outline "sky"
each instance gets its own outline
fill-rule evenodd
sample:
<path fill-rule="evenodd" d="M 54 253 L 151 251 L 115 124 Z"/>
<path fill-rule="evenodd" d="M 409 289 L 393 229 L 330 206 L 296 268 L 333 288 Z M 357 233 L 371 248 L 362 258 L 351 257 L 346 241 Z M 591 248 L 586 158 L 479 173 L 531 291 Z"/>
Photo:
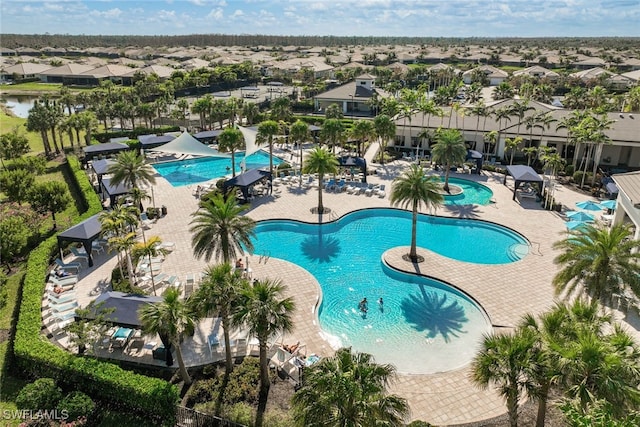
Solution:
<path fill-rule="evenodd" d="M 289 35 L 469 37 L 561 37 L 640 36 L 640 0 L 325 0 L 130 0 L 126 1 L 106 0 L 0 0 L 0 33 L 41 34 L 130 35 L 247 34 Z"/>

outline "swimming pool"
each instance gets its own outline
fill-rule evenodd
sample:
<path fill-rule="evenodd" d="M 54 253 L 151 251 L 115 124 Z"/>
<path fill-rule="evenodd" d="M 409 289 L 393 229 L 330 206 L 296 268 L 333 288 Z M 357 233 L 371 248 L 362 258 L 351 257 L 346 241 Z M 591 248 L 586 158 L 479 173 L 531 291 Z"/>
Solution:
<path fill-rule="evenodd" d="M 231 174 L 231 158 L 219 158 L 209 157 L 186 160 L 166 162 L 152 165 L 159 174 L 170 182 L 172 186 L 177 187 L 194 184 L 225 176 Z M 269 166 L 269 154 L 260 150 L 247 157 L 246 170 Z M 236 152 L 235 157 L 235 162 L 236 174 L 241 172 L 240 162 L 244 159 L 244 152 Z M 274 166 L 284 162 L 279 158 L 274 155 L 273 160 Z"/>
<path fill-rule="evenodd" d="M 449 183 L 460 187 L 463 191 L 462 193 L 455 195 L 445 195 L 445 205 L 463 205 L 472 204 L 485 205 L 489 204 L 493 194 L 492 190 L 482 184 L 469 180 L 453 177 L 449 177 Z M 444 177 L 441 177 L 441 181 L 444 182 Z"/>
<path fill-rule="evenodd" d="M 333 346 L 351 346 L 356 350 L 373 354 L 379 363 L 393 363 L 400 372 L 425 374 L 451 370 L 469 364 L 483 335 L 490 331 L 491 325 L 486 313 L 469 296 L 439 281 L 410 275 L 392 270 L 381 262 L 381 255 L 390 248 L 410 245 L 411 213 L 403 210 L 375 208 L 353 212 L 332 223 L 320 225 L 287 220 L 271 220 L 259 222 L 256 228 L 255 254 L 284 259 L 299 265 L 315 276 L 322 289 L 322 302 L 318 310 L 318 318 L 322 329 Z M 418 215 L 418 245 L 461 261 L 485 264 L 501 264 L 517 261 L 528 254 L 528 242 L 520 235 L 502 226 L 482 221 Z M 369 300 L 369 309 L 365 319 L 358 310 L 358 303 L 365 295 Z M 377 304 L 379 297 L 384 299 L 383 311 Z"/>

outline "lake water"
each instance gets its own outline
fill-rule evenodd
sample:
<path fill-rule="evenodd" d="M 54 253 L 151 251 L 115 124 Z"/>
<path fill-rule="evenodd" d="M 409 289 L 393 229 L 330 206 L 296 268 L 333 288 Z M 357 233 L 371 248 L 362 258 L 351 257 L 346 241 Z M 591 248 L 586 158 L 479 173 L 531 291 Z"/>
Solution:
<path fill-rule="evenodd" d="M 39 99 L 33 96 L 27 95 L 10 95 L 8 96 L 2 96 L 1 102 L 12 111 L 15 116 L 22 118 L 27 118 L 30 110 L 33 106 L 36 99 Z"/>

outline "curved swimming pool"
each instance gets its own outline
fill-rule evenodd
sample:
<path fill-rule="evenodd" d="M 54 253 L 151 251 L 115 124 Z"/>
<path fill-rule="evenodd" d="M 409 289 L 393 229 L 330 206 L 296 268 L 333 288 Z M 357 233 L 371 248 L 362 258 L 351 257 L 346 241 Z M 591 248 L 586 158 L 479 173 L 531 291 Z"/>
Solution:
<path fill-rule="evenodd" d="M 216 178 L 220 178 L 225 176 L 231 174 L 231 158 L 221 157 L 208 157 L 177 161 L 173 161 L 154 164 L 152 165 L 159 174 L 168 181 L 174 187 L 196 184 Z M 269 167 L 269 154 L 260 150 L 247 157 L 246 166 L 246 170 L 263 167 Z M 244 158 L 244 152 L 236 152 L 234 157 L 236 173 L 241 173 L 241 163 Z M 274 155 L 273 160 L 273 165 L 280 165 L 283 161 Z"/>
<path fill-rule="evenodd" d="M 470 204 L 485 205 L 489 204 L 493 194 L 491 189 L 484 185 L 471 180 L 464 179 L 453 177 L 449 177 L 449 183 L 460 187 L 463 191 L 462 193 L 454 195 L 445 195 L 444 200 L 445 205 L 466 205 Z M 444 177 L 441 177 L 441 181 L 444 182 Z"/>
<path fill-rule="evenodd" d="M 398 272 L 387 267 L 381 261 L 382 254 L 390 248 L 410 245 L 411 213 L 403 210 L 374 208 L 353 212 L 332 223 L 317 225 L 288 220 L 271 220 L 259 222 L 256 227 L 255 254 L 284 259 L 296 264 L 313 274 L 322 288 L 322 303 L 318 310 L 318 318 L 323 331 L 334 346 L 351 346 L 356 350 L 373 354 L 379 363 L 393 363 L 401 373 L 434 373 L 458 368 L 470 362 L 483 335 L 490 331 L 490 322 L 486 314 L 469 296 L 439 281 Z M 502 226 L 481 221 L 418 215 L 418 245 L 448 257 L 471 263 L 500 264 L 517 261 L 527 255 L 528 242 L 520 235 Z M 357 308 L 363 296 L 369 299 L 369 309 L 365 317 Z M 377 305 L 378 298 L 383 298 L 383 306 Z"/>

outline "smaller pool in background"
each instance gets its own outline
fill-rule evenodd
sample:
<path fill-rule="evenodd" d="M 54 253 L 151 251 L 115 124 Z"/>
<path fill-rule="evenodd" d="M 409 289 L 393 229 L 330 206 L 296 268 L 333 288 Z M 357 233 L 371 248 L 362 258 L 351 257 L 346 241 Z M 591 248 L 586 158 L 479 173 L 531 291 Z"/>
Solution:
<path fill-rule="evenodd" d="M 445 195 L 445 205 L 467 205 L 471 204 L 484 205 L 488 205 L 493 195 L 492 190 L 482 184 L 469 180 L 453 177 L 449 177 L 449 183 L 459 187 L 464 191 L 460 194 L 454 195 Z M 441 181 L 444 182 L 444 177 L 441 177 Z"/>
<path fill-rule="evenodd" d="M 195 184 L 222 177 L 231 174 L 231 158 L 214 158 L 213 157 L 176 161 L 154 164 L 153 166 L 160 175 L 168 181 L 175 187 L 178 187 Z M 247 170 L 269 166 L 269 154 L 260 150 L 247 157 L 246 166 Z M 236 152 L 235 157 L 235 164 L 236 174 L 241 173 L 241 163 L 244 158 L 244 152 Z M 280 158 L 273 156 L 273 163 L 275 167 L 283 162 Z"/>

